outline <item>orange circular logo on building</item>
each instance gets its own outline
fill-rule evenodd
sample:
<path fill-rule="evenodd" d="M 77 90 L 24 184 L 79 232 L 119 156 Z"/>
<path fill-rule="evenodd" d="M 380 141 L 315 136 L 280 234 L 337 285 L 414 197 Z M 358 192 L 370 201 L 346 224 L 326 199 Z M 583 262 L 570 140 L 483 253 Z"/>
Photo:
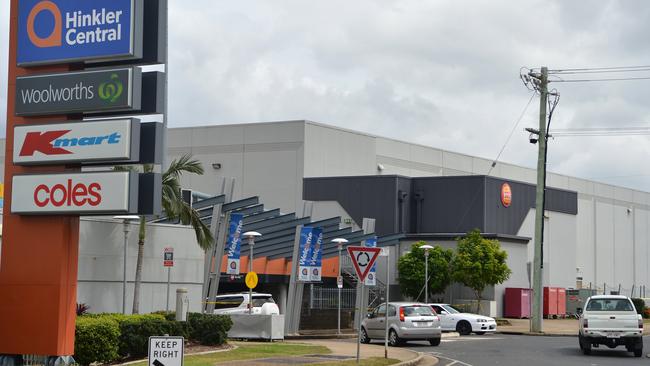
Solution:
<path fill-rule="evenodd" d="M 503 183 L 501 189 L 501 203 L 502 203 L 504 207 L 509 207 L 512 201 L 512 193 L 510 185 L 507 183 Z"/>

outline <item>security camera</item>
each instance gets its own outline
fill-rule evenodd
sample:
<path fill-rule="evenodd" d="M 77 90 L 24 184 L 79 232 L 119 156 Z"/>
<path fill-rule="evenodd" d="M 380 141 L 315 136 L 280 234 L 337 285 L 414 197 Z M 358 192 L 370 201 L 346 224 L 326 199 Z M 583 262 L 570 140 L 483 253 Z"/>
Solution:
<path fill-rule="evenodd" d="M 536 134 L 532 133 L 529 136 L 529 142 L 532 144 L 536 144 L 538 141 L 538 136 Z"/>

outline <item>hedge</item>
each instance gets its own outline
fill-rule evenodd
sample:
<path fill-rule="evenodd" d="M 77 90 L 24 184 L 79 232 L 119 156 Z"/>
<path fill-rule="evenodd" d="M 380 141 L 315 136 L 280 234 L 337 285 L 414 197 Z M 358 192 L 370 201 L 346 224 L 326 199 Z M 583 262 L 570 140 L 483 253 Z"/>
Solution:
<path fill-rule="evenodd" d="M 102 318 L 80 317 L 76 321 L 75 338 L 75 360 L 82 365 L 88 365 L 93 362 L 109 363 L 119 358 L 118 350 L 120 333 L 120 329 L 118 323 L 114 320 L 110 318 Z"/>
<path fill-rule="evenodd" d="M 150 336 L 159 336 L 163 335 L 182 336 L 187 340 L 194 341 L 204 345 L 220 345 L 226 342 L 228 330 L 232 327 L 232 322 L 229 316 L 194 313 L 188 314 L 188 322 L 178 322 L 174 320 L 174 313 L 156 313 L 143 315 L 101 314 L 90 314 L 78 317 L 75 344 L 75 358 L 80 364 L 85 365 L 95 362 L 109 363 L 126 357 L 137 358 L 146 356 L 148 351 L 148 340 Z"/>
<path fill-rule="evenodd" d="M 645 302 L 643 299 L 639 298 L 633 298 L 631 299 L 635 307 L 638 314 L 642 315 L 643 318 L 647 317 L 646 310 Z"/>

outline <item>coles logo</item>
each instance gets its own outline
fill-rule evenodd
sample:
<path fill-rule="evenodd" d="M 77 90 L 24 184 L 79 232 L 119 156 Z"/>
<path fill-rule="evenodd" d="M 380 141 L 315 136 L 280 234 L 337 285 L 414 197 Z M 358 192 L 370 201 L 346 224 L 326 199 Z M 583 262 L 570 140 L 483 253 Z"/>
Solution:
<path fill-rule="evenodd" d="M 88 184 L 80 183 L 74 183 L 72 179 L 67 179 L 66 184 L 55 184 L 51 186 L 44 184 L 38 185 L 34 191 L 33 198 L 34 202 L 37 206 L 42 208 L 47 206 L 60 207 L 64 206 L 71 207 L 81 207 L 86 205 L 95 206 L 99 205 L 102 201 L 101 192 L 102 188 L 101 184 L 96 182 Z"/>
<path fill-rule="evenodd" d="M 502 203 L 504 207 L 508 207 L 511 205 L 512 199 L 512 193 L 510 185 L 507 183 L 503 183 L 501 187 L 501 203 Z"/>

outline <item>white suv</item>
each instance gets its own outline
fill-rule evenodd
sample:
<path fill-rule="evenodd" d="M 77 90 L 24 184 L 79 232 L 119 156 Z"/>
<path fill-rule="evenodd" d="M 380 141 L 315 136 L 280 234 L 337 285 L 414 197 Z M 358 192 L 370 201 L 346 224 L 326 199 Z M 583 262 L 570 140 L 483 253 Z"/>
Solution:
<path fill-rule="evenodd" d="M 242 292 L 244 293 L 225 294 L 216 296 L 215 301 L 215 307 L 214 314 L 249 314 L 249 292 Z M 252 310 L 252 314 L 265 315 L 279 315 L 279 309 L 271 294 L 265 293 L 253 293 Z"/>

